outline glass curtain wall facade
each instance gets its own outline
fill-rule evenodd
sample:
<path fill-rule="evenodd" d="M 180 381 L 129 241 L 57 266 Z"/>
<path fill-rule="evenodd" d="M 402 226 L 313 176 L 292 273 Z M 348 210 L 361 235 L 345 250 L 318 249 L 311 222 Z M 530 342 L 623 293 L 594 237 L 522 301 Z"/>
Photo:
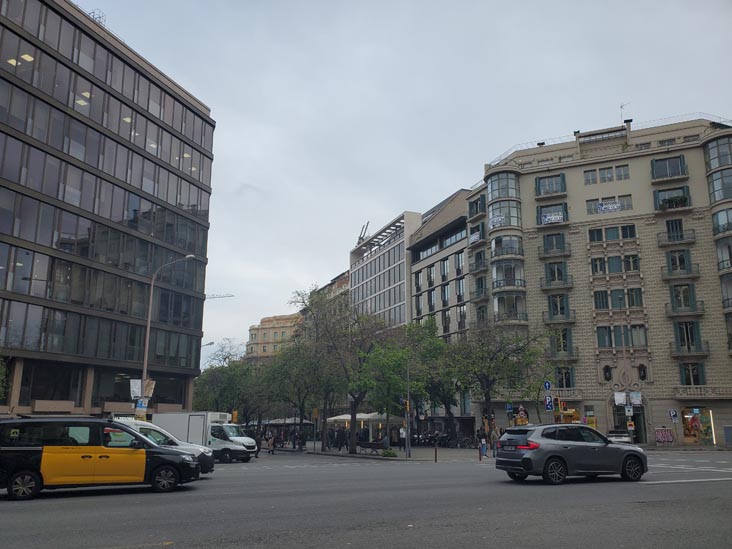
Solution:
<path fill-rule="evenodd" d="M 208 109 L 71 4 L 62 1 L 0 0 L 0 354 L 10 366 L 10 393 L 4 405 L 26 412 L 61 411 L 100 413 L 129 408 L 129 379 L 141 377 L 150 278 L 159 267 L 192 253 L 196 258 L 162 269 L 156 281 L 152 307 L 149 367 L 157 386 L 152 405 L 171 405 L 172 409 L 189 407 L 191 380 L 199 373 L 214 124 Z"/>

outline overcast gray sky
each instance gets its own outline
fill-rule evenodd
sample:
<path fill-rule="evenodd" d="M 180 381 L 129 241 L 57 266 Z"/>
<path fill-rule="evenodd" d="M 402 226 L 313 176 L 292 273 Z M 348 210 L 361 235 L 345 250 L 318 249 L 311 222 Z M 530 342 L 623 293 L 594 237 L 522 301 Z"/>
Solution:
<path fill-rule="evenodd" d="M 348 267 L 348 254 L 366 220 L 375 231 L 404 210 L 423 212 L 459 188 L 469 187 L 482 178 L 483 165 L 516 144 L 620 124 L 620 103 L 629 103 L 624 114 L 638 122 L 697 112 L 730 117 L 732 3 L 728 0 L 684 1 L 628 1 L 330 0 L 205 0 L 76 0 L 83 10 L 102 9 L 110 30 L 209 106 L 216 122 L 206 293 L 233 293 L 237 297 L 206 302 L 203 342 L 232 339 L 245 344 L 249 327 L 265 316 L 295 312 L 287 303 L 295 291 L 323 285 Z"/>

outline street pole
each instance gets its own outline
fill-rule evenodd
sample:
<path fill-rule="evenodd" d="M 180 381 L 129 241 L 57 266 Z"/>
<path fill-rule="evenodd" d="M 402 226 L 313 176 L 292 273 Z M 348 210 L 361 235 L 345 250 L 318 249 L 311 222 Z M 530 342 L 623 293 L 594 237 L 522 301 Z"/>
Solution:
<path fill-rule="evenodd" d="M 406 422 L 406 442 L 405 440 L 406 456 L 407 458 L 411 458 L 411 431 L 410 427 L 411 419 L 411 412 L 410 389 L 410 372 L 409 363 L 407 360 L 407 391 Z"/>
<path fill-rule="evenodd" d="M 144 349 L 142 377 L 141 384 L 142 398 L 145 398 L 145 388 L 147 377 L 148 364 L 149 344 L 151 325 L 151 320 L 152 312 L 154 287 L 156 278 L 163 268 L 167 267 L 179 262 L 196 258 L 192 253 L 184 257 L 167 263 L 160 266 L 153 274 L 150 286 L 148 307 L 146 323 L 146 329 Z"/>

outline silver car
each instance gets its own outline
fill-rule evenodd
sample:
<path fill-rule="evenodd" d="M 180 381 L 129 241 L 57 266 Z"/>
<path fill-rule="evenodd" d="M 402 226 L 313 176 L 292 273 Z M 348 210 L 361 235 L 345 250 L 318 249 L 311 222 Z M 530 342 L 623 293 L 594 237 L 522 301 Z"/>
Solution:
<path fill-rule="evenodd" d="M 598 431 L 584 425 L 568 424 L 552 424 L 548 425 L 531 425 L 509 428 L 498 442 L 496 468 L 507 472 L 508 476 L 515 481 L 524 481 L 529 475 L 542 476 L 547 484 L 562 484 L 568 476 L 596 477 L 600 475 L 620 475 L 625 481 L 638 481 L 648 470 L 646 455 L 640 447 L 625 443 L 614 443 Z"/>

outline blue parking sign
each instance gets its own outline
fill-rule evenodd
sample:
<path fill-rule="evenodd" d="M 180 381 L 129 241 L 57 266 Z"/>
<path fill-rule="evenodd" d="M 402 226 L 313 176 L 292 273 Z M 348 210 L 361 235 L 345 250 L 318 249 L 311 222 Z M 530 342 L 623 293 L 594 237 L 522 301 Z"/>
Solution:
<path fill-rule="evenodd" d="M 513 411 L 513 407 L 512 403 L 508 402 L 507 402 L 505 406 L 506 413 L 507 412 L 511 412 Z"/>
<path fill-rule="evenodd" d="M 551 396 L 546 396 L 545 399 L 545 410 L 548 411 L 553 411 L 554 407 L 553 406 L 553 401 Z"/>

